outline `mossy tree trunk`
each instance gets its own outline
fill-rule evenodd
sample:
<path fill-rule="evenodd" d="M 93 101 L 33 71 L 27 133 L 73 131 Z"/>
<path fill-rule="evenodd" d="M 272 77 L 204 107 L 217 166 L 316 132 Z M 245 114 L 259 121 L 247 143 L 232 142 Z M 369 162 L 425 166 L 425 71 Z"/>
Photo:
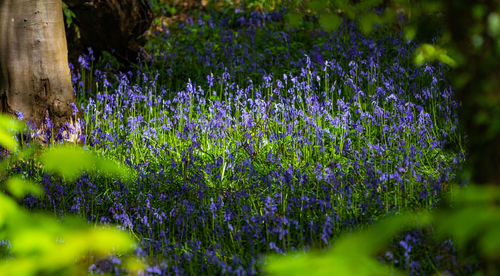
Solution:
<path fill-rule="evenodd" d="M 67 56 L 67 48 L 63 18 L 61 0 L 0 0 L 0 106 L 1 112 L 14 114 L 18 111 L 22 112 L 25 120 L 30 120 L 39 128 L 44 128 L 48 116 L 56 129 L 72 119 L 72 110 L 70 103 L 76 102 L 72 85 Z"/>

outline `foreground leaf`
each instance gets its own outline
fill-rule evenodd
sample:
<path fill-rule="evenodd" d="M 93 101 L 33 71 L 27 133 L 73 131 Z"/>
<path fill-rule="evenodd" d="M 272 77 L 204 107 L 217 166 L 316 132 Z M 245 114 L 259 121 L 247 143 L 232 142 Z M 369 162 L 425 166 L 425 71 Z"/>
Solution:
<path fill-rule="evenodd" d="M 96 154 L 78 147 L 77 147 L 67 145 L 63 146 L 51 148 L 42 154 L 41 159 L 44 168 L 50 172 L 61 174 L 65 178 L 70 181 L 75 179 L 83 171 L 92 171 L 111 176 L 116 176 L 125 178 L 130 177 L 130 172 L 126 168 L 115 161 L 97 156 Z"/>

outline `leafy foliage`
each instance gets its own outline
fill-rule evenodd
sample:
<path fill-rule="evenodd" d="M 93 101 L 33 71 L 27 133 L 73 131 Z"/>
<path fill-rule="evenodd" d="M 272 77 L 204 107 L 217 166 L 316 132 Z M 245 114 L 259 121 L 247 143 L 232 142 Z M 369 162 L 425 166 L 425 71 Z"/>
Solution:
<path fill-rule="evenodd" d="M 41 161 L 44 167 L 47 171 L 60 174 L 65 178 L 71 181 L 80 175 L 82 170 L 93 171 L 99 172 L 106 175 L 120 177 L 124 179 L 130 178 L 131 172 L 117 162 L 106 158 L 100 157 L 90 152 L 79 147 L 71 146 L 61 146 L 59 147 L 51 148 L 45 151 L 41 156 Z"/>
<path fill-rule="evenodd" d="M 351 234 L 345 234 L 335 241 L 332 248 L 325 253 L 320 254 L 312 252 L 306 254 L 285 256 L 277 256 L 269 257 L 265 270 L 272 275 L 302 275 L 306 273 L 313 275 L 396 275 L 402 273 L 392 268 L 382 264 L 375 258 L 389 243 L 397 233 L 414 228 L 421 228 L 431 225 L 436 228 L 436 233 L 442 238 L 451 236 L 457 244 L 459 250 L 465 250 L 470 243 L 478 240 L 482 259 L 489 259 L 494 263 L 500 255 L 500 245 L 495 237 L 499 234 L 500 224 L 500 210 L 497 202 L 500 198 L 500 189 L 495 186 L 484 187 L 473 186 L 457 190 L 451 195 L 453 207 L 447 210 L 439 210 L 431 212 L 405 213 L 387 218 L 363 230 L 359 230 Z M 487 271 L 489 276 L 499 272 L 499 266 L 490 266 Z"/>
<path fill-rule="evenodd" d="M 414 62 L 419 65 L 428 62 L 439 61 L 452 67 L 458 67 L 459 74 L 455 74 L 455 83 L 460 88 L 468 87 L 468 91 L 459 90 L 459 96 L 464 102 L 461 119 L 467 130 L 471 132 L 471 172 L 476 174 L 472 181 L 478 180 L 480 184 L 494 183 L 498 185 L 500 180 L 497 167 L 498 159 L 498 145 L 500 134 L 498 120 L 471 120 L 471 116 L 483 116 L 491 118 L 487 115 L 498 114 L 498 108 L 494 108 L 486 101 L 498 103 L 498 66 L 492 65 L 487 61 L 497 58 L 499 52 L 500 20 L 497 12 L 498 4 L 493 1 L 477 4 L 470 10 L 468 5 L 462 2 L 454 1 L 431 2 L 425 1 L 415 8 L 409 0 L 405 5 L 402 1 L 392 1 L 396 4 L 403 4 L 404 12 L 411 18 L 411 12 L 415 11 L 416 15 L 406 27 L 406 38 L 411 39 L 416 35 L 429 33 L 429 30 L 422 26 L 434 26 L 424 21 L 430 18 L 424 15 L 431 14 L 443 18 L 442 14 L 447 13 L 447 24 L 441 41 L 453 52 L 455 59 L 448 56 L 447 51 L 435 45 L 423 44 L 416 49 Z M 492 261 L 487 270 L 490 275 L 498 274 L 497 260 L 499 253 L 498 243 L 493 241 L 498 233 L 500 220 L 497 204 L 492 199 L 498 197 L 498 187 L 472 187 L 460 191 L 455 203 L 459 205 L 449 210 L 442 210 L 431 215 L 441 236 L 451 235 L 461 250 L 471 241 L 477 241 L 482 252 L 482 259 Z M 364 31 L 371 32 L 372 23 L 380 23 L 376 15 L 361 19 L 361 26 Z M 372 241 L 362 234 L 356 234 L 358 239 L 349 246 L 356 247 Z M 376 228 L 390 226 L 389 221 L 376 225 L 367 231 L 372 234 L 378 233 Z M 373 252 L 361 249 L 358 257 L 362 259 Z M 336 256 L 329 265 L 343 260 L 346 256 Z M 344 266 L 349 275 L 357 269 L 350 266 Z M 457 24 L 456 18 L 464 13 L 468 15 L 460 19 L 461 24 Z M 346 14 L 348 18 L 353 19 L 353 13 L 347 9 Z M 342 8 L 342 1 L 333 1 L 338 7 Z M 338 245 L 345 243 L 345 238 L 337 241 Z M 481 77 L 471 78 L 472 74 L 478 76 L 478 70 Z M 470 95 L 473 90 L 476 94 L 474 98 Z M 470 49 L 470 43 L 465 41 L 471 41 L 474 47 Z M 488 39 L 488 43 L 483 44 L 484 38 Z M 270 264 L 271 269 L 279 264 Z M 382 267 L 374 273 L 384 271 Z M 478 134 L 486 128 L 489 131 Z M 488 135 L 485 140 L 481 135 Z M 428 216 L 420 214 L 420 218 Z M 488 152 L 483 154 L 485 148 Z M 393 23 L 391 18 L 388 23 Z M 368 9 L 368 13 L 374 12 Z M 278 272 L 284 272 L 283 268 Z M 470 14 L 472 10 L 472 21 Z M 485 70 L 490 70 L 488 74 Z"/>
<path fill-rule="evenodd" d="M 414 248 L 421 242 L 409 234 L 402 240 L 392 239 L 400 232 L 440 220 L 449 226 L 440 232 L 445 240 L 450 235 L 462 240 L 460 247 L 469 247 L 467 236 L 474 230 L 493 236 L 498 227 L 482 216 L 468 228 L 454 234 L 449 230 L 456 220 L 473 214 L 465 211 L 458 217 L 423 212 L 423 217 L 390 217 L 372 231 L 364 228 L 384 216 L 406 209 L 419 213 L 440 203 L 442 195 L 456 189 L 457 174 L 463 161 L 464 143 L 461 127 L 456 118 L 457 102 L 447 80 L 449 57 L 456 58 L 455 52 L 433 40 L 435 30 L 422 36 L 422 23 L 429 19 L 442 20 L 442 14 L 425 2 L 429 16 L 420 18 L 420 10 L 408 11 L 405 0 L 392 2 L 383 10 L 386 1 L 362 1 L 355 5 L 348 1 L 290 1 L 297 9 L 266 11 L 264 5 L 281 1 L 209 1 L 196 12 L 190 11 L 179 1 L 150 1 L 160 5 L 154 10 L 162 16 L 176 16 L 174 23 L 159 17 L 147 48 L 149 54 L 129 72 L 119 73 L 109 69 L 114 64 L 94 60 L 91 52 L 80 59 L 81 69 L 72 71 L 75 89 L 79 97 L 78 107 L 84 115 L 85 145 L 100 154 L 69 147 L 44 151 L 40 158 L 20 152 L 6 168 L 3 176 L 20 175 L 6 186 L 16 187 L 21 180 L 31 179 L 46 192 L 41 198 L 30 196 L 19 199 L 32 210 L 49 210 L 61 214 L 77 214 L 92 223 L 117 223 L 136 237 L 139 243 L 135 253 L 148 261 L 147 274 L 254 274 L 260 272 L 262 254 L 315 250 L 309 254 L 294 254 L 296 258 L 270 257 L 269 272 L 351 274 L 348 269 L 357 269 L 356 274 L 381 272 L 385 275 L 402 273 L 425 274 L 438 273 L 461 266 L 461 257 L 450 250 L 436 252 L 425 242 L 421 253 Z M 130 166 L 139 177 L 131 185 L 93 175 L 101 169 L 101 155 L 118 159 Z M 121 264 L 121 258 L 89 259 L 89 272 L 111 272 Z M 12 197 L 36 191 L 32 186 L 8 192 Z M 420 53 L 421 67 L 413 67 L 416 48 Z M 57 156 L 66 158 L 68 167 L 58 167 Z M 355 228 L 365 229 L 359 234 L 342 234 Z M 375 258 L 388 261 L 393 267 L 378 262 Z M 428 43 L 420 49 L 415 41 Z M 459 264 L 445 261 L 457 257 Z M 77 177 L 81 170 L 89 173 Z M 484 17 L 487 11 L 477 11 Z M 457 58 L 457 68 L 463 63 Z"/>
<path fill-rule="evenodd" d="M 98 257 L 129 252 L 135 247 L 134 241 L 124 232 L 113 227 L 91 227 L 84 221 L 78 218 L 66 217 L 61 221 L 54 217 L 45 214 L 29 212 L 19 206 L 16 201 L 25 197 L 27 193 L 39 196 L 43 196 L 43 190 L 36 184 L 20 175 L 10 177 L 2 183 L 4 187 L 14 198 L 0 192 L 0 237 L 5 243 L 7 253 L 0 264 L 0 271 L 7 275 L 37 275 L 41 273 L 68 273 L 73 274 L 88 270 L 82 258 L 88 256 Z M 99 158 L 79 148 L 65 146 L 52 148 L 42 155 L 42 162 L 49 171 L 60 172 L 65 178 L 72 179 L 78 175 L 80 170 L 96 169 L 96 165 L 103 173 L 120 174 L 127 173 L 122 169 L 117 169 L 116 164 L 107 159 Z M 10 150 L 14 157 L 6 160 L 15 160 L 17 155 L 21 156 L 18 143 L 12 135 L 23 130 L 24 127 L 20 121 L 2 114 L 0 118 L 0 145 Z"/>

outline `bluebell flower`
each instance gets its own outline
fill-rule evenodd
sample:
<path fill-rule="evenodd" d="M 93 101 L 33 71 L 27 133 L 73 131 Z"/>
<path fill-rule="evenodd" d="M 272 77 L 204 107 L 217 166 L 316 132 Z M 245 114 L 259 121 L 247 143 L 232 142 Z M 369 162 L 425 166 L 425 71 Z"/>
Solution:
<path fill-rule="evenodd" d="M 88 58 L 84 55 L 82 55 L 78 57 L 78 61 L 82 67 L 86 69 L 86 70 L 90 70 L 90 66 L 88 60 Z"/>
<path fill-rule="evenodd" d="M 17 119 L 21 121 L 21 119 L 22 121 L 24 117 L 22 112 L 20 111 L 16 111 Z"/>
<path fill-rule="evenodd" d="M 47 129 L 50 129 L 54 127 L 52 126 L 54 126 L 49 117 L 46 118 L 46 123 Z"/>

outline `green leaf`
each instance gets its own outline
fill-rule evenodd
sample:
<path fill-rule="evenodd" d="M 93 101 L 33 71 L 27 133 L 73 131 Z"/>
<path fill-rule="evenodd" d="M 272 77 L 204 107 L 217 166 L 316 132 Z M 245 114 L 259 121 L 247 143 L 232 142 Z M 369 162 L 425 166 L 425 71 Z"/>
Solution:
<path fill-rule="evenodd" d="M 17 142 L 11 134 L 2 129 L 0 129 L 0 145 L 12 151 L 16 151 L 18 148 L 18 144 Z"/>
<path fill-rule="evenodd" d="M 69 180 L 74 180 L 79 175 L 82 170 L 90 170 L 94 168 L 94 159 L 90 152 L 84 150 L 84 149 L 75 147 L 67 146 L 63 146 L 61 147 L 54 147 L 49 149 L 41 155 L 41 160 L 44 168 L 51 172 L 61 174 L 65 178 Z"/>
<path fill-rule="evenodd" d="M 328 5 L 328 1 L 324 0 L 313 0 L 307 4 L 307 7 L 312 11 L 316 13 L 322 13 L 327 9 Z"/>
<path fill-rule="evenodd" d="M 19 199 L 22 199 L 25 195 L 29 193 L 34 195 L 39 196 L 43 195 L 43 190 L 37 185 L 30 181 L 23 179 L 19 176 L 13 176 L 8 179 L 6 183 L 7 188 L 10 193 L 15 197 Z"/>
<path fill-rule="evenodd" d="M 56 241 L 57 237 L 54 230 L 58 228 L 58 226 L 55 222 L 51 220 L 52 224 L 53 225 L 49 225 L 45 220 L 43 225 L 35 224 L 24 224 L 23 227 L 16 227 L 16 232 L 12 234 L 10 240 L 13 253 L 21 255 L 42 254 L 46 252 L 57 252 L 56 248 L 57 244 Z"/>
<path fill-rule="evenodd" d="M 450 198 L 453 203 L 457 205 L 467 205 L 471 204 L 478 205 L 492 204 L 500 199 L 500 187 L 494 186 L 483 186 L 471 185 L 467 187 L 459 189 L 453 189 L 451 193 Z"/>
<path fill-rule="evenodd" d="M 371 33 L 375 24 L 380 24 L 381 22 L 381 18 L 376 14 L 372 12 L 365 12 L 361 17 L 360 22 L 360 26 L 361 30 L 364 34 L 368 34 Z"/>
<path fill-rule="evenodd" d="M 454 59 L 453 59 L 444 52 L 440 52 L 437 58 L 437 60 L 438 60 L 443 63 L 450 66 L 451 67 L 455 67 L 457 64 Z"/>
<path fill-rule="evenodd" d="M 441 2 L 435 1 L 424 1 L 426 2 L 422 2 L 421 7 L 422 12 L 428 14 L 432 14 L 438 12 L 439 12 L 439 10 L 443 8 L 443 4 Z"/>
<path fill-rule="evenodd" d="M 302 19 L 301 15 L 297 13 L 293 12 L 290 12 L 286 14 L 285 18 L 285 22 L 290 28 L 294 28 L 300 26 Z"/>
<path fill-rule="evenodd" d="M 359 231 L 351 234 L 345 234 L 338 239 L 334 244 L 334 246 L 325 253 L 311 252 L 304 254 L 294 254 L 286 256 L 269 256 L 266 262 L 265 271 L 272 275 L 385 275 L 399 275 L 403 273 L 376 260 L 375 256 L 383 247 L 388 245 L 391 239 L 399 232 L 411 227 L 427 225 L 433 220 L 429 213 L 423 213 L 416 215 L 408 214 L 396 216 L 385 219 L 373 226 L 363 231 Z"/>
<path fill-rule="evenodd" d="M 127 233 L 121 230 L 109 228 L 93 228 L 85 235 L 86 241 L 86 246 L 92 251 L 102 255 L 106 255 L 115 252 L 123 253 L 134 249 L 135 245 L 134 241 L 127 235 Z M 81 237 L 79 235 L 75 235 L 73 240 L 81 240 Z"/>
<path fill-rule="evenodd" d="M 337 31 L 339 27 L 342 22 L 342 18 L 338 15 L 333 13 L 325 13 L 320 15 L 319 22 L 326 30 L 331 32 L 336 31 Z"/>
<path fill-rule="evenodd" d="M 414 61 L 416 65 L 421 65 L 425 62 L 431 62 L 436 60 L 453 67 L 457 65 L 456 61 L 449 56 L 448 55 L 446 50 L 430 44 L 421 44 L 415 51 L 414 56 Z"/>
<path fill-rule="evenodd" d="M 498 220 L 497 220 L 495 225 L 487 230 L 485 234 L 481 236 L 480 245 L 480 247 L 484 255 L 494 258 L 496 258 L 500 257 L 500 239 L 497 237 L 500 237 L 500 221 Z"/>
<path fill-rule="evenodd" d="M 103 157 L 94 156 L 94 161 L 96 165 L 96 172 L 105 176 L 114 177 L 118 177 L 123 180 L 130 180 L 133 176 L 133 172 L 128 168 L 122 164 L 121 164 L 115 160 L 110 159 Z"/>
<path fill-rule="evenodd" d="M 494 12 L 493 12 L 489 14 L 488 19 L 488 34 L 493 38 L 494 38 L 500 35 L 500 17 L 498 13 Z"/>
<path fill-rule="evenodd" d="M 16 151 L 18 148 L 18 143 L 14 137 L 15 133 L 22 131 L 24 127 L 24 124 L 13 117 L 4 114 L 0 114 L 0 145 L 12 151 Z"/>
<path fill-rule="evenodd" d="M 421 52 L 417 52 L 414 59 L 414 63 L 419 66 L 421 66 L 426 60 L 424 54 Z"/>
<path fill-rule="evenodd" d="M 78 177 L 82 170 L 96 172 L 111 176 L 117 176 L 125 178 L 130 177 L 130 171 L 124 166 L 119 164 L 115 161 L 107 159 L 103 157 L 99 157 L 94 153 L 90 152 L 78 147 L 64 145 L 66 146 L 54 147 L 49 149 L 41 155 L 41 160 L 44 168 L 51 172 L 60 174 L 65 178 L 71 181 Z"/>
<path fill-rule="evenodd" d="M 459 250 L 464 249 L 467 242 L 476 237 L 480 237 L 484 232 L 487 229 L 495 222 L 500 222 L 500 213 L 498 208 L 484 208 L 484 206 L 473 206 L 469 207 L 457 209 L 450 212 L 445 212 L 438 216 L 437 220 L 439 223 L 436 227 L 437 233 L 443 237 L 451 234 Z"/>
<path fill-rule="evenodd" d="M 24 124 L 20 121 L 13 117 L 9 115 L 4 114 L 0 114 L 0 128 L 9 131 L 22 131 L 24 127 Z"/>
<path fill-rule="evenodd" d="M 16 259 L 24 259 L 27 264 L 32 263 L 37 265 L 31 266 L 33 270 L 30 274 L 36 274 L 37 271 L 52 270 L 57 270 L 74 266 L 76 260 L 91 252 L 93 256 L 98 257 L 107 255 L 111 253 L 124 253 L 133 250 L 135 245 L 133 239 L 128 236 L 126 232 L 108 227 L 104 228 L 89 227 L 82 218 L 72 217 L 67 217 L 61 222 L 50 216 L 39 214 L 28 214 L 24 211 L 19 214 L 20 219 L 12 217 L 8 229 L 8 237 L 11 242 L 11 251 L 16 255 Z M 10 265 L 0 266 L 7 271 L 13 269 Z"/>
<path fill-rule="evenodd" d="M 299 276 L 303 275 L 318 276 L 341 275 L 368 275 L 372 276 L 381 275 L 396 275 L 396 271 L 390 267 L 383 264 L 367 256 L 361 252 L 358 256 L 339 254 L 312 252 L 305 253 L 293 254 L 286 256 L 272 256 L 267 258 L 266 262 L 265 273 L 272 275 L 295 275 Z"/>
<path fill-rule="evenodd" d="M 360 2 L 356 4 L 356 8 L 359 10 L 364 12 L 365 11 L 373 12 L 372 9 L 378 5 L 382 4 L 382 0 L 365 0 L 363 1 L 358 1 Z"/>
<path fill-rule="evenodd" d="M 415 27 L 414 26 L 410 26 L 404 29 L 404 36 L 407 41 L 413 40 L 415 37 L 417 32 Z"/>
<path fill-rule="evenodd" d="M 38 263 L 31 258 L 24 258 L 15 256 L 17 258 L 12 258 L 7 261 L 9 262 L 4 262 L 0 263 L 0 271 L 5 275 L 35 275 L 37 271 L 38 267 Z"/>
<path fill-rule="evenodd" d="M 483 5 L 479 4 L 475 4 L 471 9 L 472 15 L 472 17 L 478 21 L 482 21 L 481 20 L 485 14 L 487 10 L 487 8 Z"/>
<path fill-rule="evenodd" d="M 139 275 L 139 271 L 144 271 L 146 265 L 145 264 L 145 263 L 137 258 L 133 257 L 129 257 L 125 260 L 124 265 L 124 267 L 129 271 L 130 271 L 132 275 Z"/>
<path fill-rule="evenodd" d="M 11 198 L 2 193 L 0 193 L 0 226 L 2 226 L 7 223 L 8 223 L 13 219 L 11 218 L 16 218 L 20 212 L 20 210 L 16 202 Z"/>
<path fill-rule="evenodd" d="M 368 229 L 360 232 L 355 235 L 350 235 L 346 236 L 342 239 L 340 239 L 334 248 L 340 253 L 344 253 L 348 252 L 351 254 L 356 255 L 358 251 L 368 252 L 368 254 L 374 254 L 383 247 L 399 232 L 412 227 L 426 225 L 432 221 L 432 217 L 427 213 L 422 213 L 416 214 L 406 213 L 400 215 L 389 217 L 382 220 Z M 355 247 L 351 247 L 356 244 L 358 245 Z"/>

